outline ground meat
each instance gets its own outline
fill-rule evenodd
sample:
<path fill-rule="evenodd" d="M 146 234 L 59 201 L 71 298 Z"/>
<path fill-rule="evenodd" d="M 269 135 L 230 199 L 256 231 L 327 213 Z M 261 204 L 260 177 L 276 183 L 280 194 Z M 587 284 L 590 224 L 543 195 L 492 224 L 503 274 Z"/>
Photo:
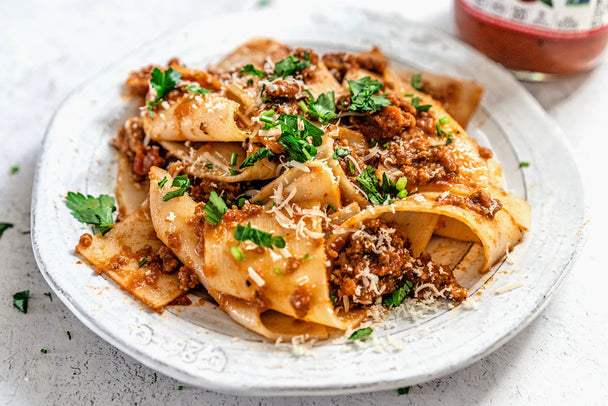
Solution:
<path fill-rule="evenodd" d="M 190 290 L 198 286 L 200 282 L 195 272 L 190 268 L 186 266 L 182 266 L 178 272 L 178 277 L 180 289 L 185 292 Z"/>
<path fill-rule="evenodd" d="M 449 268 L 431 262 L 429 256 L 424 254 L 419 258 L 414 258 L 409 251 L 409 241 L 404 233 L 379 219 L 369 219 L 364 221 L 362 229 L 335 241 L 326 250 L 332 264 L 328 271 L 328 278 L 332 289 L 336 294 L 339 303 L 344 303 L 344 296 L 354 306 L 375 304 L 384 295 L 391 293 L 403 285 L 406 280 L 414 284 L 412 291 L 420 298 L 427 295 L 426 291 L 430 291 L 432 295 L 441 296 L 460 301 L 467 297 L 466 289 L 459 286 Z M 433 284 L 441 294 L 437 294 L 427 283 Z"/>
<path fill-rule="evenodd" d="M 277 79 L 268 84 L 265 88 L 264 97 L 277 98 L 291 99 L 295 99 L 298 94 L 304 90 L 302 85 L 296 81 L 292 79 Z"/>
<path fill-rule="evenodd" d="M 126 85 L 129 93 L 134 96 L 139 96 L 144 97 L 149 89 L 149 81 L 151 77 L 152 72 L 155 67 L 153 64 L 148 66 L 140 69 L 140 70 L 131 72 L 128 77 L 126 81 Z"/>
<path fill-rule="evenodd" d="M 381 75 L 383 74 L 388 64 L 388 61 L 382 52 L 375 46 L 372 50 L 358 54 L 338 53 L 331 53 L 323 55 L 322 59 L 325 64 L 334 77 L 340 82 L 342 82 L 347 71 L 348 71 L 354 68 L 362 68 Z"/>
<path fill-rule="evenodd" d="M 449 147 L 442 145 L 436 147 L 432 147 L 426 135 L 419 128 L 414 128 L 389 142 L 388 147 L 388 153 L 382 158 L 384 163 L 389 166 L 398 168 L 408 179 L 408 191 L 419 186 L 424 186 L 430 183 L 447 182 L 451 181 L 458 173 L 458 166 L 455 161 L 453 154 Z"/>
<path fill-rule="evenodd" d="M 481 158 L 485 159 L 489 159 L 493 157 L 493 153 L 491 149 L 485 147 L 479 146 L 478 147 L 478 151 Z"/>
<path fill-rule="evenodd" d="M 304 259 L 301 257 L 292 256 L 288 258 L 287 257 L 286 264 L 286 269 L 285 269 L 287 273 L 291 273 L 297 270 L 301 265 Z"/>
<path fill-rule="evenodd" d="M 253 216 L 263 210 L 263 207 L 261 206 L 248 203 L 245 203 L 241 209 L 234 208 L 230 209 L 226 212 L 222 218 L 226 222 L 237 222 L 239 223 Z"/>
<path fill-rule="evenodd" d="M 83 248 L 87 248 L 91 246 L 93 241 L 93 237 L 88 233 L 82 234 L 79 240 L 79 244 L 78 245 Z"/>
<path fill-rule="evenodd" d="M 226 203 L 234 201 L 243 193 L 248 190 L 250 185 L 244 182 L 229 182 L 217 181 L 206 178 L 198 178 L 194 179 L 191 179 L 192 185 L 188 192 L 193 199 L 198 202 L 208 202 L 211 191 L 215 191 L 220 195 L 223 191 L 222 197 Z"/>
<path fill-rule="evenodd" d="M 165 246 L 162 246 L 159 250 L 157 254 L 160 261 L 162 265 L 161 271 L 165 273 L 172 273 L 178 269 L 182 265 L 179 261 L 173 254 L 171 250 Z"/>
<path fill-rule="evenodd" d="M 369 139 L 373 139 L 377 141 L 390 139 L 398 136 L 403 132 L 416 125 L 416 109 L 403 99 L 393 94 L 389 94 L 387 98 L 391 102 L 391 106 L 385 106 L 382 110 L 361 116 L 355 116 L 351 117 L 351 123 Z"/>
<path fill-rule="evenodd" d="M 307 286 L 301 285 L 296 288 L 293 293 L 289 299 L 292 306 L 296 314 L 299 318 L 303 318 L 307 313 L 309 309 L 311 303 L 312 297 L 310 290 Z"/>
<path fill-rule="evenodd" d="M 133 160 L 133 174 L 144 177 L 148 175 L 151 167 L 155 166 L 160 167 L 164 166 L 166 162 L 164 158 L 160 156 L 160 150 L 158 146 L 145 146 L 141 143 L 137 148 L 135 156 Z"/>
<path fill-rule="evenodd" d="M 176 305 L 187 306 L 192 304 L 191 300 L 185 295 L 183 295 L 179 297 L 170 302 L 169 305 Z"/>
<path fill-rule="evenodd" d="M 502 203 L 498 200 L 492 198 L 490 194 L 485 191 L 479 189 L 465 197 L 447 193 L 442 196 L 436 201 L 441 204 L 447 204 L 468 209 L 476 212 L 486 217 L 493 218 L 498 211 L 502 209 Z"/>

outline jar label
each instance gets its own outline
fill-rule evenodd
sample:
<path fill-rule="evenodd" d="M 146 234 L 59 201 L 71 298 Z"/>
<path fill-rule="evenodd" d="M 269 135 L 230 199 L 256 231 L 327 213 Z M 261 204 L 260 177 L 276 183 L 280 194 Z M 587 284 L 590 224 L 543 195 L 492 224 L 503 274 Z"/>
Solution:
<path fill-rule="evenodd" d="M 473 14 L 489 23 L 512 30 L 534 35 L 541 35 L 551 37 L 571 38 L 588 36 L 600 30 L 608 28 L 608 0 L 457 0 L 463 7 Z"/>

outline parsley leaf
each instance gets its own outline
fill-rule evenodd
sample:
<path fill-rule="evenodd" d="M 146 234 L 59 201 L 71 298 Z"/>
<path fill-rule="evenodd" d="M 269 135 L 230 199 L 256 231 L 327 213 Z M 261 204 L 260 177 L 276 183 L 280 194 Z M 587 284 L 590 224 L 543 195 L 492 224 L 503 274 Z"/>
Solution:
<path fill-rule="evenodd" d="M 309 96 L 305 101 L 308 106 L 305 110 L 311 117 L 316 119 L 320 122 L 327 122 L 337 117 L 336 109 L 334 91 L 329 91 L 328 93 L 319 95 L 316 101 L 315 101 L 314 97 L 310 91 L 306 90 Z"/>
<path fill-rule="evenodd" d="M 166 175 L 162 180 L 157 183 L 160 188 L 161 188 L 166 184 L 167 180 Z"/>
<path fill-rule="evenodd" d="M 167 201 L 173 198 L 183 196 L 187 189 L 190 185 L 190 181 L 187 174 L 183 174 L 174 178 L 172 182 L 171 187 L 178 187 L 179 189 L 174 190 L 170 191 L 163 197 L 163 201 Z"/>
<path fill-rule="evenodd" d="M 523 161 L 519 163 L 519 167 L 529 167 L 530 165 L 530 163 L 525 161 Z M 1 231 L 4 231 L 0 229 L 0 237 L 1 235 Z M 2 225 L 1 223 L 0 226 Z"/>
<path fill-rule="evenodd" d="M 245 260 L 246 258 L 245 254 L 242 252 L 241 248 L 237 246 L 234 246 L 230 248 L 230 249 L 233 256 L 236 260 Z"/>
<path fill-rule="evenodd" d="M 357 80 L 352 81 L 348 80 L 349 88 L 352 94 L 351 103 L 348 110 L 351 111 L 380 111 L 383 107 L 391 105 L 391 103 L 387 98 L 386 94 L 373 96 L 382 89 L 383 84 L 376 80 L 373 80 L 368 76 Z"/>
<path fill-rule="evenodd" d="M 179 71 L 169 68 L 164 72 L 157 68 L 154 68 L 151 75 L 150 83 L 150 87 L 156 90 L 156 98 L 152 101 L 147 101 L 146 105 L 151 118 L 154 118 L 152 113 L 151 106 L 160 104 L 163 98 L 167 96 L 176 86 L 181 81 L 181 75 Z"/>
<path fill-rule="evenodd" d="M 210 194 L 209 200 L 206 204 L 203 209 L 207 213 L 206 220 L 215 225 L 222 221 L 222 216 L 228 211 L 228 207 L 222 198 L 213 190 Z"/>
<path fill-rule="evenodd" d="M 148 261 L 148 259 L 149 258 L 145 257 L 141 259 L 138 264 L 138 268 L 140 268 L 145 265 Z"/>
<path fill-rule="evenodd" d="M 46 354 L 47 354 L 48 350 L 47 352 L 47 349 L 42 348 L 40 351 L 41 353 Z"/>
<path fill-rule="evenodd" d="M 282 274 L 282 272 L 280 268 L 274 268 L 273 273 L 274 271 L 274 274 L 278 276 Z"/>
<path fill-rule="evenodd" d="M 349 150 L 344 149 L 339 146 L 337 146 L 332 157 L 332 158 L 337 160 L 338 159 L 344 157 L 345 157 L 351 154 L 351 151 Z"/>
<path fill-rule="evenodd" d="M 433 106 L 429 104 L 424 105 L 420 105 L 419 102 L 419 97 L 414 97 L 412 100 L 412 106 L 421 111 L 427 111 Z"/>
<path fill-rule="evenodd" d="M 310 57 L 308 52 L 303 53 L 306 60 L 302 61 L 292 55 L 280 61 L 275 64 L 274 73 L 278 76 L 280 76 L 284 78 L 310 66 Z"/>
<path fill-rule="evenodd" d="M 202 87 L 198 85 L 189 85 L 185 87 L 186 90 L 192 93 L 198 94 L 202 95 L 210 93 L 213 93 L 213 91 Z"/>
<path fill-rule="evenodd" d="M 5 230 L 6 230 L 9 228 L 11 228 L 15 226 L 11 223 L 0 223 L 0 238 L 1 238 Z"/>
<path fill-rule="evenodd" d="M 237 241 L 242 242 L 248 240 L 254 242 L 256 245 L 273 249 L 274 247 L 283 248 L 285 247 L 285 239 L 281 236 L 272 236 L 272 234 L 256 229 L 251 226 L 251 222 L 248 222 L 248 226 L 237 225 L 234 231 L 234 236 Z"/>
<path fill-rule="evenodd" d="M 96 198 L 89 195 L 86 197 L 80 193 L 68 192 L 66 199 L 66 206 L 72 211 L 72 215 L 79 221 L 97 226 L 103 236 L 114 227 L 112 213 L 116 210 L 114 198 L 103 194 Z"/>
<path fill-rule="evenodd" d="M 410 389 L 409 385 L 408 387 L 399 388 L 396 390 L 399 395 L 409 394 Z"/>
<path fill-rule="evenodd" d="M 263 71 L 257 69 L 251 64 L 246 64 L 239 73 L 243 75 L 247 75 L 254 76 L 261 78 L 263 78 L 265 74 L 264 73 Z"/>
<path fill-rule="evenodd" d="M 306 141 L 302 139 L 298 139 L 291 135 L 281 135 L 277 140 L 285 149 L 288 153 L 291 159 L 302 163 L 307 161 L 317 154 L 316 148 L 315 148 Z"/>
<path fill-rule="evenodd" d="M 419 91 L 425 92 L 422 87 L 422 83 L 421 74 L 415 74 L 411 76 L 411 83 L 412 87 Z"/>
<path fill-rule="evenodd" d="M 378 178 L 376 176 L 374 167 L 368 165 L 365 169 L 360 175 L 355 178 L 359 183 L 366 194 L 369 201 L 374 205 L 381 205 L 386 200 L 381 192 L 381 190 Z"/>
<path fill-rule="evenodd" d="M 52 294 L 51 292 L 47 292 L 43 294 L 46 295 L 48 297 L 49 297 L 50 302 L 54 301 L 53 300 L 52 298 Z"/>
<path fill-rule="evenodd" d="M 402 286 L 396 290 L 389 294 L 383 296 L 383 303 L 388 307 L 395 307 L 400 305 L 405 299 L 413 287 L 413 283 L 406 280 Z"/>
<path fill-rule="evenodd" d="M 213 164 L 209 163 L 207 164 L 206 164 L 203 166 L 207 169 L 213 169 Z"/>
<path fill-rule="evenodd" d="M 28 302 L 29 296 L 29 290 L 25 290 L 25 291 L 18 292 L 13 295 L 13 305 L 23 313 L 27 313 Z"/>
<path fill-rule="evenodd" d="M 241 172 L 237 170 L 235 170 L 231 168 L 229 168 L 229 172 L 230 176 L 236 176 L 240 174 Z"/>
<path fill-rule="evenodd" d="M 365 327 L 367 328 L 363 328 L 359 329 L 352 333 L 352 335 L 347 339 L 351 340 L 355 340 L 362 339 L 369 336 L 373 331 L 374 330 L 370 327 Z"/>
<path fill-rule="evenodd" d="M 15 174 L 19 172 L 20 168 L 18 166 L 14 165 L 12 166 L 11 166 L 10 170 L 11 174 Z"/>
<path fill-rule="evenodd" d="M 271 151 L 263 146 L 255 152 L 247 157 L 241 164 L 239 169 L 247 168 L 245 167 L 253 166 L 256 162 L 265 158 L 269 160 L 273 159 L 276 155 Z"/>

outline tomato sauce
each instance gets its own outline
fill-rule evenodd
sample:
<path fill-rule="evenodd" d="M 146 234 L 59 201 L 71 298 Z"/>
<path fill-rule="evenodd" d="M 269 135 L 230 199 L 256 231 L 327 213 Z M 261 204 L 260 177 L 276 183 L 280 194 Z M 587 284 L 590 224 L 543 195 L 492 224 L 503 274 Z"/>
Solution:
<path fill-rule="evenodd" d="M 497 9 L 493 6 L 476 6 L 487 2 L 483 0 L 455 0 L 455 19 L 461 38 L 494 60 L 513 70 L 551 74 L 567 74 L 587 70 L 596 66 L 608 41 L 608 19 L 598 4 L 596 10 L 584 10 L 583 7 L 592 7 L 593 0 L 548 0 L 535 2 L 534 0 L 510 0 L 507 5 Z M 564 15 L 567 11 L 574 15 Z M 585 25 L 585 17 L 589 21 Z M 592 12 L 583 15 L 587 11 Z"/>

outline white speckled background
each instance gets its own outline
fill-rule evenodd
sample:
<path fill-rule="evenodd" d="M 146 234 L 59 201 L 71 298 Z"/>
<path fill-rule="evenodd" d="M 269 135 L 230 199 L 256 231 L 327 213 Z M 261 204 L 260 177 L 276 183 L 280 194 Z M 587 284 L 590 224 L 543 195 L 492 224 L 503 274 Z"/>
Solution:
<path fill-rule="evenodd" d="M 0 3 L 0 26 L 4 35 L 0 45 L 0 67 L 3 78 L 0 87 L 0 171 L 3 181 L 0 196 L 0 222 L 14 222 L 15 227 L 6 231 L 0 242 L 2 282 L 0 286 L 0 404 L 22 405 L 57 404 L 158 404 L 249 405 L 316 404 L 375 405 L 398 404 L 433 405 L 490 404 L 580 405 L 608 404 L 608 314 L 605 310 L 605 287 L 608 283 L 608 273 L 600 255 L 605 246 L 601 230 L 608 227 L 608 219 L 602 203 L 606 183 L 601 165 L 608 138 L 603 121 L 608 110 L 608 53 L 603 65 L 595 71 L 555 83 L 527 85 L 532 92 L 566 132 L 576 154 L 585 183 L 591 216 L 589 237 L 576 265 L 553 301 L 539 318 L 514 339 L 488 357 L 452 375 L 411 388 L 409 395 L 398 396 L 395 391 L 335 397 L 266 399 L 230 396 L 188 387 L 178 390 L 179 382 L 161 375 L 120 353 L 88 330 L 55 298 L 52 303 L 44 294 L 50 290 L 38 272 L 31 250 L 29 236 L 29 209 L 34 165 L 44 130 L 54 110 L 70 90 L 115 60 L 183 22 L 212 17 L 221 13 L 257 7 L 254 1 L 200 1 L 92 2 L 60 0 L 52 2 L 26 1 Z M 450 0 L 433 0 L 433 10 L 424 10 L 425 3 L 411 0 L 394 2 L 375 0 L 376 7 L 401 13 L 407 17 L 450 32 L 454 32 Z M 12 293 L 30 289 L 29 311 L 26 316 L 12 307 Z M 8 174 L 13 163 L 22 168 L 17 175 Z M 306 7 L 321 6 L 322 2 L 306 1 Z M 367 1 L 351 1 L 347 4 L 366 6 Z M 288 6 L 287 1 L 274 1 L 282 6 Z"/>

